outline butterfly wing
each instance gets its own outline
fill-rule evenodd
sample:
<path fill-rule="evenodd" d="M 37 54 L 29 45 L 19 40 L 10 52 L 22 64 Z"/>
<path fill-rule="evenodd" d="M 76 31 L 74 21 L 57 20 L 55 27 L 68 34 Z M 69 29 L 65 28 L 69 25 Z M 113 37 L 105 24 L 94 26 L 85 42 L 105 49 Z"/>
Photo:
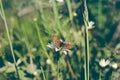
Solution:
<path fill-rule="evenodd" d="M 63 44 L 62 49 L 72 49 L 73 47 L 74 46 L 68 43 L 64 43 L 64 46 Z"/>
<path fill-rule="evenodd" d="M 61 43 L 60 39 L 55 36 L 53 36 L 53 41 L 56 47 L 59 48 L 60 47 L 60 43 Z"/>

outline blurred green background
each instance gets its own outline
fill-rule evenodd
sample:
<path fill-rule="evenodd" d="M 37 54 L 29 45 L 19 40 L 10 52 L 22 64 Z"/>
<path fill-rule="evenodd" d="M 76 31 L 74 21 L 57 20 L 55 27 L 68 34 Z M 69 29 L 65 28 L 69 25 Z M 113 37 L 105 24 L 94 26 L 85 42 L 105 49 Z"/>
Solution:
<path fill-rule="evenodd" d="M 84 51 L 85 47 L 84 40 L 84 34 L 83 11 L 84 9 L 82 0 L 64 0 L 64 2 L 61 2 L 53 0 L 2 0 L 3 7 L 5 12 L 6 19 L 10 36 L 12 42 L 13 48 L 14 53 L 20 75 L 21 80 L 84 80 Z M 119 67 L 120 61 L 120 9 L 120 0 L 87 0 L 87 4 L 89 16 L 89 21 L 94 21 L 95 23 L 94 28 L 89 30 L 89 40 L 90 46 L 89 44 L 90 54 L 90 80 L 100 80 L 100 72 L 102 69 L 102 80 L 120 80 L 120 71 Z M 16 73 L 13 60 L 5 27 L 1 11 L 0 8 L 0 80 L 17 80 Z M 74 47 L 67 56 L 67 58 L 72 68 L 73 74 L 68 67 L 65 62 L 64 57 L 61 52 L 57 53 L 52 50 L 48 47 L 47 48 L 48 43 L 52 41 L 52 36 L 57 36 L 57 37 L 62 39 L 62 40 L 70 42 Z M 110 67 L 102 68 L 99 65 L 99 60 L 104 57 L 105 59 L 110 58 L 114 62 L 118 63 L 118 69 L 115 70 Z M 49 57 L 51 60 L 50 62 Z M 73 73 L 75 76 L 74 78 Z"/>

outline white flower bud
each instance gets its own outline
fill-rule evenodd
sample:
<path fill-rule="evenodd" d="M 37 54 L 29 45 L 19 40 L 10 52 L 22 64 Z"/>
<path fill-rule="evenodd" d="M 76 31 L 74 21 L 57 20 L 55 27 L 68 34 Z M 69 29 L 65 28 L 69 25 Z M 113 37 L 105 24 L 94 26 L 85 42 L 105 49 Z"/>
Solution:
<path fill-rule="evenodd" d="M 118 67 L 117 63 L 111 63 L 111 65 L 110 65 L 113 69 L 117 69 Z"/>
<path fill-rule="evenodd" d="M 51 64 L 51 60 L 49 59 L 47 59 L 46 62 L 49 66 Z"/>

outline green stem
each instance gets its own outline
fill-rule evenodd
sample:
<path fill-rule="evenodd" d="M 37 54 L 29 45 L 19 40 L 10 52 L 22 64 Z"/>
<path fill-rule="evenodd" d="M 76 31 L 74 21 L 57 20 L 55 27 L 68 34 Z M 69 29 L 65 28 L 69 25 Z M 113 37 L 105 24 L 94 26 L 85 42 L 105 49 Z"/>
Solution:
<path fill-rule="evenodd" d="M 102 70 L 100 68 L 100 73 L 99 80 L 102 80 Z"/>
<path fill-rule="evenodd" d="M 18 68 L 16 64 L 16 61 L 14 53 L 13 48 L 12 42 L 10 36 L 7 23 L 6 20 L 6 19 L 3 7 L 2 1 L 0 0 L 1 10 L 1 15 L 3 19 L 6 31 L 9 43 L 12 56 L 12 57 L 14 61 L 16 72 L 19 80 L 20 80 L 20 77 Z"/>
<path fill-rule="evenodd" d="M 62 36 L 61 23 L 60 25 L 59 15 L 56 2 L 55 0 L 52 1 L 53 5 L 53 10 L 55 19 L 57 26 L 56 28 L 58 29 L 60 35 Z"/>
<path fill-rule="evenodd" d="M 70 0 L 66 0 L 67 8 L 68 8 L 70 21 L 72 22 L 73 19 L 73 15 L 71 5 Z"/>
<path fill-rule="evenodd" d="M 102 19 L 101 21 L 102 15 L 102 1 L 100 0 L 98 2 L 98 27 L 100 27 L 101 29 L 102 25 Z"/>
<path fill-rule="evenodd" d="M 57 72 L 57 80 L 59 80 L 60 76 L 59 78 L 59 65 L 60 67 L 59 62 L 58 60 Z"/>
<path fill-rule="evenodd" d="M 41 66 L 41 71 L 43 75 L 44 80 L 47 80 L 44 73 L 43 68 Z"/>
<path fill-rule="evenodd" d="M 89 80 L 89 43 L 88 32 L 88 28 L 89 24 L 88 26 L 89 21 L 88 16 L 88 12 L 86 2 L 86 0 L 84 0 L 84 6 L 85 10 L 83 15 L 84 19 L 85 29 L 85 80 Z"/>
<path fill-rule="evenodd" d="M 41 37 L 38 25 L 39 24 L 35 23 L 35 28 L 36 28 L 39 40 L 40 43 L 42 48 L 43 49 L 46 56 L 49 60 L 51 60 L 51 65 L 54 71 L 55 68 L 55 65 L 53 63 L 50 57 L 47 52 L 46 47 L 45 49 L 44 43 Z"/>
<path fill-rule="evenodd" d="M 35 22 L 35 28 L 36 28 L 39 40 L 40 43 L 43 50 L 44 50 L 45 54 L 46 55 L 48 59 L 50 59 L 49 54 L 48 56 L 47 51 L 45 47 L 42 39 L 40 33 L 38 26 L 37 22 L 36 24 Z"/>

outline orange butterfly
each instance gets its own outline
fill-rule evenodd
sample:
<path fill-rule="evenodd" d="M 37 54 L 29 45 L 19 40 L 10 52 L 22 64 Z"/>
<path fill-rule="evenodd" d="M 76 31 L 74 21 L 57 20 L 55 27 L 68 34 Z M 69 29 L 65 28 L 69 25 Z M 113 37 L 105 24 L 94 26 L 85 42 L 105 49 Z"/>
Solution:
<path fill-rule="evenodd" d="M 53 44 L 52 42 L 53 47 L 57 50 L 55 51 L 64 50 L 72 49 L 73 47 L 73 45 L 69 44 L 71 43 L 65 42 L 61 40 L 55 36 L 53 36 Z"/>

